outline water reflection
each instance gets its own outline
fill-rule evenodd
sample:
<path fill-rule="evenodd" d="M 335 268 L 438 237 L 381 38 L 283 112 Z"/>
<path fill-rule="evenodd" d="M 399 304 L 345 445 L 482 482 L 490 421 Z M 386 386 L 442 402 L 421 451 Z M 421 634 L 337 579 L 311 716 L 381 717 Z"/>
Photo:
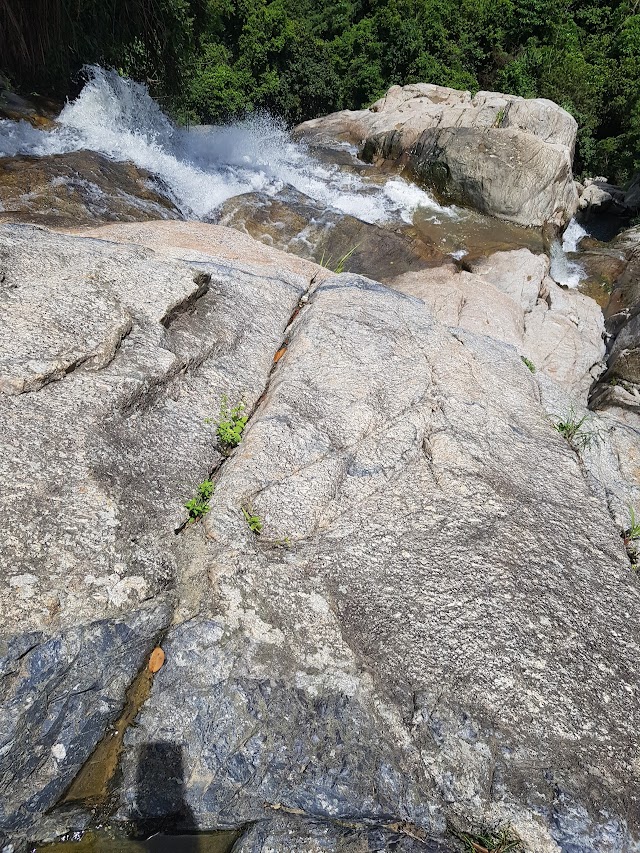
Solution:
<path fill-rule="evenodd" d="M 175 743 L 164 741 L 145 743 L 138 752 L 135 797 L 130 819 L 132 829 L 129 837 L 124 837 L 117 828 L 86 832 L 76 840 L 67 840 L 35 848 L 44 853 L 124 853 L 214 853 L 228 853 L 242 832 L 236 831 L 206 832 L 199 833 L 195 816 L 186 799 L 182 748 Z"/>

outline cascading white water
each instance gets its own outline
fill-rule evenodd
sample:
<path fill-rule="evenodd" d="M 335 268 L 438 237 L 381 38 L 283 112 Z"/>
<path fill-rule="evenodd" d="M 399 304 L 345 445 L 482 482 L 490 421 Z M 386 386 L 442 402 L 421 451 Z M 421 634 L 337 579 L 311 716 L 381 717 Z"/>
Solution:
<path fill-rule="evenodd" d="M 585 278 L 585 271 L 579 262 L 570 259 L 567 255 L 577 253 L 580 241 L 589 233 L 573 218 L 564 232 L 562 243 L 558 239 L 552 244 L 550 252 L 550 275 L 555 281 L 568 287 L 577 287 L 581 280 Z"/>
<path fill-rule="evenodd" d="M 288 184 L 324 205 L 371 223 L 400 219 L 410 222 L 417 207 L 426 208 L 439 215 L 447 215 L 448 209 L 440 206 L 424 191 L 398 177 L 390 179 L 382 186 L 367 183 L 359 176 L 319 162 L 303 146 L 292 141 L 282 123 L 267 115 L 260 115 L 226 126 L 213 126 L 185 129 L 175 127 L 149 95 L 145 86 L 120 77 L 114 72 L 91 66 L 87 71 L 89 79 L 77 99 L 64 108 L 58 119 L 58 127 L 50 131 L 38 130 L 23 122 L 0 121 L 0 156 L 27 154 L 39 156 L 89 149 L 121 161 L 130 161 L 163 179 L 179 209 L 186 217 L 207 218 L 228 198 L 253 191 L 263 191 L 274 194 Z"/>

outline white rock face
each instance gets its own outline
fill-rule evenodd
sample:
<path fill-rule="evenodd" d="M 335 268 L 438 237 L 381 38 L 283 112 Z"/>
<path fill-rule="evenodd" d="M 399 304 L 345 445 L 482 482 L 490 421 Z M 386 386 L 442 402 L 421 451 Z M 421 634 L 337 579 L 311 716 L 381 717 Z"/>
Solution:
<path fill-rule="evenodd" d="M 471 272 L 459 272 L 448 266 L 398 276 L 391 284 L 394 288 L 420 299 L 429 307 L 440 322 L 451 327 L 459 327 L 513 345 L 520 355 L 532 361 L 535 367 L 557 382 L 580 404 L 586 405 L 589 390 L 594 380 L 604 371 L 604 320 L 601 309 L 594 300 L 574 290 L 563 289 L 547 276 L 549 264 L 546 256 L 533 254 L 526 249 L 496 253 L 473 263 Z"/>
<path fill-rule="evenodd" d="M 519 304 L 524 312 L 531 311 L 536 305 L 543 281 L 549 270 L 549 261 L 545 255 L 537 255 L 525 249 L 511 251 L 497 252 L 472 264 L 472 271 L 490 281 L 496 287 Z"/>
<path fill-rule="evenodd" d="M 214 226 L 167 223 L 110 227 L 91 236 L 66 236 L 24 226 L 0 226 L 2 317 L 9 316 L 15 335 L 3 337 L 4 390 L 0 390 L 2 551 L 0 825 L 18 844 L 42 832 L 41 816 L 53 806 L 120 711 L 126 688 L 160 638 L 167 658 L 124 746 L 116 819 L 155 817 L 173 806 L 161 780 L 162 743 L 181 757 L 184 799 L 198 827 L 253 825 L 242 850 L 326 850 L 373 849 L 451 853 L 447 821 L 462 828 L 507 822 L 520 834 L 529 853 L 638 851 L 640 844 L 637 755 L 640 588 L 603 498 L 594 491 L 576 454 L 555 430 L 540 400 L 540 386 L 511 345 L 438 322 L 425 303 L 358 275 L 335 276 L 231 232 Z M 250 418 L 241 443 L 229 456 L 217 445 L 213 424 L 222 394 L 245 399 Z M 184 503 L 206 477 L 217 485 L 204 520 L 184 528 Z M 494 285 L 509 333 L 522 334 L 523 305 Z M 463 293 L 468 281 L 477 300 L 481 277 L 469 274 L 446 286 Z M 47 827 L 76 828 L 68 812 L 47 817 Z M 120 316 L 129 316 L 130 330 L 109 348 Z M 243 506 L 263 520 L 259 537 L 246 524 Z M 480 330 L 489 318 L 479 303 L 469 314 Z M 98 293 L 104 302 L 94 318 L 86 306 Z"/>
<path fill-rule="evenodd" d="M 296 130 L 298 135 L 317 145 L 346 141 L 361 147 L 366 158 L 405 159 L 418 177 L 437 190 L 447 200 L 466 205 L 525 226 L 539 226 L 548 222 L 563 226 L 570 220 L 579 202 L 571 171 L 578 125 L 571 115 L 552 102 L 544 99 L 526 99 L 498 93 L 480 92 L 472 98 L 470 93 L 427 84 L 414 84 L 403 87 L 394 86 L 368 110 L 344 111 L 303 123 Z"/>

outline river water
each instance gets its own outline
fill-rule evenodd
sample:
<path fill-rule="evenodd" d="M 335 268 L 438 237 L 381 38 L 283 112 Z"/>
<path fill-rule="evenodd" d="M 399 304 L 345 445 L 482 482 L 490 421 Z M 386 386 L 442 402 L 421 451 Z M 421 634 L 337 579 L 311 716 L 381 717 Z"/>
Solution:
<path fill-rule="evenodd" d="M 267 114 L 259 114 L 226 126 L 206 126 L 187 129 L 176 127 L 149 95 L 146 87 L 98 67 L 86 68 L 87 81 L 78 98 L 65 106 L 52 130 L 36 129 L 26 122 L 0 121 L 0 156 L 41 158 L 81 151 L 94 151 L 115 161 L 130 162 L 156 176 L 162 189 L 184 218 L 216 221 L 225 201 L 250 194 L 276 198 L 292 189 L 328 211 L 374 225 L 410 233 L 444 254 L 458 259 L 524 246 L 538 252 L 543 250 L 541 234 L 536 229 L 524 229 L 456 207 L 441 205 L 427 192 L 396 173 L 385 174 L 358 161 L 355 150 L 344 146 L 321 156 L 291 138 L 285 126 Z M 565 244 L 552 247 L 553 276 L 562 283 L 576 287 L 584 273 L 575 257 L 581 228 L 576 224 L 569 227 Z M 69 179 L 58 176 L 52 179 L 62 191 Z M 83 188 L 99 199 L 101 190 L 89 186 Z M 327 229 L 336 228 L 335 215 L 325 224 Z"/>

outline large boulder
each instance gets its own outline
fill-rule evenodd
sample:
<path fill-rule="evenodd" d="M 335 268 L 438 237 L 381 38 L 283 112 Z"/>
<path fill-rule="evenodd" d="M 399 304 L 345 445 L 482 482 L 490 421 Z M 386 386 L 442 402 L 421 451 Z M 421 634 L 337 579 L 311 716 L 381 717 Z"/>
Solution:
<path fill-rule="evenodd" d="M 526 226 L 540 226 L 548 222 L 564 227 L 576 210 L 578 197 L 571 170 L 578 125 L 569 113 L 546 99 L 526 99 L 498 93 L 480 92 L 472 98 L 470 93 L 427 84 L 414 84 L 403 87 L 395 86 L 368 110 L 344 111 L 303 123 L 296 128 L 297 135 L 318 146 L 346 142 L 359 146 L 365 159 L 381 158 L 406 161 L 417 176 L 440 193 L 444 198 Z"/>
<path fill-rule="evenodd" d="M 542 409 L 537 384 L 512 347 L 462 329 L 446 330 L 422 302 L 357 275 L 328 276 L 320 267 L 282 254 L 216 226 L 167 223 L 109 226 L 86 236 L 64 236 L 24 226 L 0 226 L 1 299 L 13 333 L 4 337 L 0 479 L 4 518 L 1 756 L 2 828 L 15 845 L 43 834 L 42 814 L 52 809 L 124 704 L 125 688 L 159 640 L 167 657 L 126 739 L 112 795 L 98 810 L 99 819 L 160 826 L 170 815 L 176 825 L 250 827 L 239 851 L 460 850 L 451 832 L 517 832 L 529 853 L 640 850 L 637 747 L 640 589 L 606 505 L 591 489 L 579 460 Z M 223 394 L 245 401 L 249 421 L 239 448 L 225 454 L 216 442 L 214 420 Z M 187 527 L 183 504 L 209 476 L 217 485 L 207 514 Z M 46 819 L 47 832 L 78 828 L 79 816 L 54 809 Z M 247 524 L 246 515 L 262 522 L 259 536 Z"/>

